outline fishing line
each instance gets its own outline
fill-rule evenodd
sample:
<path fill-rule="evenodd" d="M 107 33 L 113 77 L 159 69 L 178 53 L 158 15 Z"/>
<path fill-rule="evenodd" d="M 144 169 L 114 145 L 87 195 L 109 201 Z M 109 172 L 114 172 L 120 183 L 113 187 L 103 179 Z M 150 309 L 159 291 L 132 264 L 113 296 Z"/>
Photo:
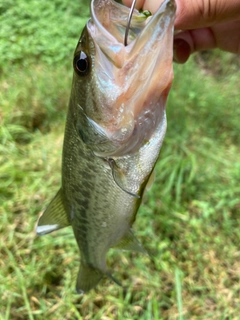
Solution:
<path fill-rule="evenodd" d="M 126 30 L 125 32 L 124 45 L 127 46 L 128 35 L 130 27 L 132 16 L 135 6 L 136 2 L 136 0 L 133 0 L 129 14 L 127 22 Z"/>

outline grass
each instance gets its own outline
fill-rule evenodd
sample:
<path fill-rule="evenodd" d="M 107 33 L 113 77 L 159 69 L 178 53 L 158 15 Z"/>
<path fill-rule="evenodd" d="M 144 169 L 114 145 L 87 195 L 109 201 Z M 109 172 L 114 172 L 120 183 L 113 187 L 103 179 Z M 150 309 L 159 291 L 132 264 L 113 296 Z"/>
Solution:
<path fill-rule="evenodd" d="M 36 237 L 35 228 L 37 219 L 59 187 L 62 143 L 67 102 L 70 94 L 71 84 L 71 56 L 82 28 L 78 24 L 78 17 L 81 13 L 72 2 L 65 0 L 59 6 L 43 4 L 32 0 L 27 2 L 18 0 L 21 9 L 28 5 L 29 14 L 41 20 L 40 25 L 45 25 L 45 34 L 43 42 L 40 27 L 38 40 L 44 48 L 51 47 L 53 33 L 57 26 L 64 29 L 65 13 L 75 22 L 55 37 L 60 56 L 56 59 L 54 51 L 43 49 L 41 56 L 29 47 L 29 53 L 21 49 L 16 59 L 11 58 L 9 44 L 1 34 L 0 51 L 9 45 L 0 66 L 0 251 L 0 319 L 54 319 L 125 319 L 217 319 L 239 320 L 240 308 L 240 222 L 239 218 L 240 202 L 239 99 L 239 57 L 218 52 L 200 54 L 194 57 L 184 66 L 175 66 L 175 79 L 168 103 L 168 131 L 156 169 L 156 178 L 152 189 L 146 194 L 134 226 L 137 235 L 151 255 L 151 259 L 140 254 L 110 251 L 108 257 L 109 266 L 124 285 L 123 290 L 106 279 L 95 290 L 84 296 L 75 294 L 75 284 L 79 261 L 78 249 L 70 227 L 44 237 Z M 22 10 L 15 11 L 10 0 L 0 5 L 1 18 L 8 17 L 8 27 L 17 23 L 27 24 Z M 42 15 L 39 6 L 49 6 L 46 14 Z M 62 49 L 62 43 L 68 43 L 68 49 Z M 23 42 L 16 40 L 15 46 L 21 46 Z M 27 23 L 29 30 L 37 28 Z M 29 19 L 34 25 L 37 20 Z"/>

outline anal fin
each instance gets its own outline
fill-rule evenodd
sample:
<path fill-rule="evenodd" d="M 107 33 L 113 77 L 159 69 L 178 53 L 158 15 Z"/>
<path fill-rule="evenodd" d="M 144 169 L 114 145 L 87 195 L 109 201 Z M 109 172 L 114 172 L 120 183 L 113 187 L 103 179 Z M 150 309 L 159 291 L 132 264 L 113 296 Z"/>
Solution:
<path fill-rule="evenodd" d="M 149 256 L 148 252 L 145 250 L 140 242 L 135 236 L 133 233 L 134 232 L 130 229 L 123 239 L 115 246 L 113 247 L 122 250 L 138 252 L 142 253 L 148 256 Z"/>
<path fill-rule="evenodd" d="M 66 212 L 64 207 L 63 200 L 62 190 L 60 187 L 60 189 L 52 200 L 49 205 L 40 218 L 37 226 L 36 231 L 38 235 L 43 235 L 59 229 L 70 225 L 69 219 Z"/>

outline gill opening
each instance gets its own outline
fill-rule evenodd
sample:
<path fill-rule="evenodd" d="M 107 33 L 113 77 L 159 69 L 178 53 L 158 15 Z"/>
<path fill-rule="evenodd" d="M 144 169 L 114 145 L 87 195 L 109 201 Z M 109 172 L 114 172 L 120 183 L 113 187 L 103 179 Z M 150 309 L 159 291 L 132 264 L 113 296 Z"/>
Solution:
<path fill-rule="evenodd" d="M 128 36 L 129 32 L 131 23 L 132 15 L 135 7 L 136 1 L 137 0 L 133 0 L 129 14 L 128 18 L 127 23 L 125 34 L 124 41 L 124 45 L 127 46 L 128 42 L 127 44 Z"/>

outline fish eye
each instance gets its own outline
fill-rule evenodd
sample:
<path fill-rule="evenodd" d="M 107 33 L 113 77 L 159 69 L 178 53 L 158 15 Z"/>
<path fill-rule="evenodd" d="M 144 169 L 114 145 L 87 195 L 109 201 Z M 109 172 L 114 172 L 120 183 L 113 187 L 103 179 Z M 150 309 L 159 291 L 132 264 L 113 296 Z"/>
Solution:
<path fill-rule="evenodd" d="M 73 66 L 76 72 L 79 76 L 84 76 L 88 74 L 89 68 L 89 59 L 85 52 L 81 51 L 75 55 L 73 62 Z"/>

